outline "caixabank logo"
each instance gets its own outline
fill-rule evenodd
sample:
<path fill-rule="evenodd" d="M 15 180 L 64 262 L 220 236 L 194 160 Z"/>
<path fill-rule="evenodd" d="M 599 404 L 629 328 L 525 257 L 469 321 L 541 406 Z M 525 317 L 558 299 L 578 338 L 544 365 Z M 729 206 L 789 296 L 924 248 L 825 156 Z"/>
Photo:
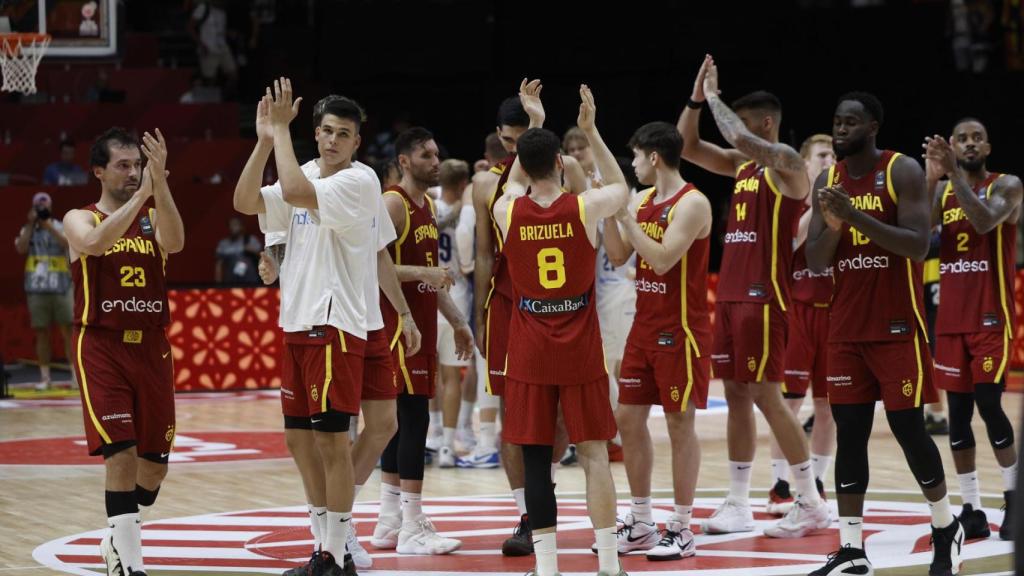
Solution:
<path fill-rule="evenodd" d="M 219 513 L 146 522 L 141 535 L 149 574 L 188 574 L 194 576 L 216 576 L 246 574 L 277 574 L 308 559 L 312 542 L 306 506 Z M 354 512 L 359 538 L 373 558 L 372 575 L 520 575 L 533 567 L 533 557 L 505 558 L 499 548 L 517 520 L 516 511 L 509 498 L 493 497 L 430 498 L 423 505 L 441 534 L 464 541 L 461 550 L 446 556 L 404 556 L 389 550 L 376 550 L 369 542 L 376 518 L 377 503 L 358 503 Z M 754 569 L 759 576 L 806 574 L 823 565 L 827 555 L 838 546 L 837 525 L 800 539 L 781 540 L 764 537 L 762 530 L 776 521 L 755 504 L 755 532 L 710 536 L 699 533 L 699 520 L 712 514 L 722 497 L 702 497 L 696 500 L 692 528 L 697 534 L 697 556 L 677 561 L 650 562 L 642 555 L 622 556 L 622 567 L 633 576 L 659 576 L 684 572 L 708 576 L 749 576 Z M 864 532 L 868 553 L 879 575 L 923 574 L 931 560 L 929 512 L 919 495 L 871 493 L 866 508 Z M 593 575 L 598 564 L 591 550 L 593 533 L 583 497 L 559 495 L 558 540 L 562 575 Z M 60 572 L 84 575 L 106 574 L 98 549 L 104 529 L 64 537 L 41 545 L 32 553 L 37 562 Z M 970 574 L 1009 574 L 1011 544 L 994 538 L 967 542 L 962 552 Z M 671 498 L 655 498 L 655 518 L 662 524 L 672 511 Z M 994 535 L 1002 518 L 997 509 L 988 511 Z M 628 512 L 628 501 L 619 501 L 620 514 Z"/>

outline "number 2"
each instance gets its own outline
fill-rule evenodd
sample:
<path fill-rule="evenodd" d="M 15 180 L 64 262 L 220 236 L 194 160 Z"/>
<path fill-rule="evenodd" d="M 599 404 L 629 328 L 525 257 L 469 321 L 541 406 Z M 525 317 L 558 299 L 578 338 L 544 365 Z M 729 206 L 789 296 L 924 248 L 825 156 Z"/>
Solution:
<path fill-rule="evenodd" d="M 122 276 L 120 283 L 122 287 L 146 287 L 145 270 L 141 267 L 122 266 L 120 269 L 120 273 Z"/>
<path fill-rule="evenodd" d="M 957 245 L 956 250 L 959 252 L 967 252 L 969 248 L 968 246 L 969 240 L 969 234 L 965 232 L 960 232 L 962 233 L 957 234 Z"/>
<path fill-rule="evenodd" d="M 539 282 L 541 286 L 547 289 L 556 289 L 561 287 L 565 284 L 566 280 L 564 264 L 564 253 L 558 248 L 551 247 L 540 250 L 537 254 L 537 260 L 539 275 Z"/>

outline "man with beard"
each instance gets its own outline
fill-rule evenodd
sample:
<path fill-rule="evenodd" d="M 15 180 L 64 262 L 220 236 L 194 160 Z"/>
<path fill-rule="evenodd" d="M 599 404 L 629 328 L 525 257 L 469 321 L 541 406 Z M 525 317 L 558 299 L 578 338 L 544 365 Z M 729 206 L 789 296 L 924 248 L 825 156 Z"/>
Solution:
<path fill-rule="evenodd" d="M 1022 198 L 1022 183 L 1017 176 L 988 171 L 986 162 L 991 150 L 986 127 L 977 119 L 967 118 L 957 123 L 949 141 L 939 136 L 925 139 L 926 159 L 930 188 L 935 194 L 932 222 L 940 224 L 940 301 L 936 326 L 935 368 L 937 385 L 946 391 L 949 405 L 950 443 L 964 505 L 959 519 L 968 538 L 986 538 L 991 534 L 986 516 L 982 509 L 976 465 L 975 441 L 971 426 L 975 404 L 986 426 L 989 440 L 1003 476 L 1006 513 L 999 534 L 1003 540 L 1012 539 L 1012 508 L 1017 472 L 1013 428 L 1000 403 L 1015 329 L 1014 280 L 1016 229 Z M 947 179 L 941 183 L 935 182 L 941 174 Z"/>
<path fill-rule="evenodd" d="M 437 316 L 439 311 L 453 328 L 457 357 L 463 361 L 473 357 L 473 336 L 465 320 L 446 290 L 454 282 L 449 270 L 438 266 L 438 232 L 433 202 L 426 190 L 439 182 L 439 151 L 432 134 L 424 128 L 413 127 L 396 137 L 395 146 L 402 172 L 402 181 L 384 192 L 384 201 L 399 237 L 390 248 L 402 288 L 416 324 L 422 332 L 422 347 L 417 355 L 408 358 L 401 338 L 402 320 L 388 300 L 381 302 L 386 334 L 390 336 L 399 393 L 397 401 L 398 415 L 398 431 L 382 454 L 381 505 L 378 520 L 371 543 L 378 548 L 394 549 L 401 554 L 447 554 L 462 546 L 459 540 L 441 537 L 423 512 L 421 503 L 425 447 L 429 422 L 429 399 L 433 396 L 436 379 Z"/>
<path fill-rule="evenodd" d="M 97 139 L 91 148 L 91 170 L 101 184 L 101 200 L 82 209 L 69 211 L 63 222 L 69 248 L 75 297 L 73 342 L 75 347 L 73 365 L 80 386 L 89 454 L 104 457 L 106 510 L 110 531 L 101 539 L 100 548 L 109 575 L 145 575 L 142 553 L 140 508 L 153 506 L 166 472 L 175 432 L 173 363 L 164 330 L 170 318 L 163 270 L 168 254 L 180 252 L 184 244 L 184 227 L 168 187 L 165 169 L 167 148 L 159 129 L 155 138 L 146 132 L 141 148 L 136 139 L 120 128 L 111 128 Z M 143 171 L 140 150 L 149 160 Z"/>
<path fill-rule="evenodd" d="M 817 178 L 806 251 L 809 268 L 819 274 L 832 265 L 835 284 L 831 309 L 827 366 L 828 394 L 837 428 L 835 483 L 840 519 L 840 547 L 813 576 L 874 573 L 863 546 L 863 505 L 869 477 L 868 443 L 872 428 L 876 401 L 882 398 L 888 422 L 931 509 L 933 557 L 928 575 L 942 576 L 960 573 L 964 531 L 951 513 L 940 455 L 924 425 L 923 404 L 935 401 L 936 393 L 932 383 L 932 363 L 923 316 L 922 262 L 927 254 L 929 239 L 929 199 L 920 165 L 909 157 L 876 147 L 876 138 L 883 119 L 883 107 L 874 95 L 855 91 L 840 97 L 833 119 L 833 145 L 840 161 Z"/>

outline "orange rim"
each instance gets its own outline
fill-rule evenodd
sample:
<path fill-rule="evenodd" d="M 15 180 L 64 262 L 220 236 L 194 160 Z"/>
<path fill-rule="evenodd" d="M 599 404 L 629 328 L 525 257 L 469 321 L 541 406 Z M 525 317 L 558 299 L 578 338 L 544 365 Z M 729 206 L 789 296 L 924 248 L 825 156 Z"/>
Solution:
<path fill-rule="evenodd" d="M 17 56 L 20 52 L 23 45 L 32 47 L 41 44 L 47 44 L 51 38 L 50 34 L 34 33 L 4 33 L 0 35 L 0 45 L 4 54 L 10 56 Z"/>

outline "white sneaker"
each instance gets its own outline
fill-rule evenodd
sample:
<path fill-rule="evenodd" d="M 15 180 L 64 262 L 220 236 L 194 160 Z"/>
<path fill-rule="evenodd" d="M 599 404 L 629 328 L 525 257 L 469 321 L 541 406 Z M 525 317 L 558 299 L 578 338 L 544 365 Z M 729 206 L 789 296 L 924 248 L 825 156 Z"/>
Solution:
<path fill-rule="evenodd" d="M 352 557 L 353 561 L 357 568 L 363 569 L 372 567 L 373 561 L 371 556 L 363 547 L 359 541 L 355 521 L 351 519 L 346 545 L 347 551 Z"/>
<path fill-rule="evenodd" d="M 457 457 L 456 462 L 456 466 L 460 468 L 468 468 L 485 469 L 498 468 L 500 465 L 500 456 L 497 450 L 491 451 L 483 449 L 478 445 L 474 451 L 465 457 Z"/>
<path fill-rule="evenodd" d="M 829 508 L 825 501 L 818 500 L 816 504 L 810 504 L 798 498 L 787 514 L 773 526 L 769 527 L 764 530 L 765 535 L 774 538 L 799 538 L 815 530 L 827 528 L 831 523 Z"/>
<path fill-rule="evenodd" d="M 454 468 L 456 464 L 455 460 L 456 456 L 454 450 L 450 447 L 446 446 L 442 446 L 438 453 L 438 464 L 439 468 Z"/>
<path fill-rule="evenodd" d="M 378 549 L 393 549 L 397 546 L 399 532 L 402 526 L 401 516 L 397 515 L 380 515 L 371 539 L 371 544 Z"/>
<path fill-rule="evenodd" d="M 720 534 L 753 531 L 755 526 L 751 509 L 749 503 L 743 504 L 731 498 L 726 498 L 722 505 L 717 509 L 711 517 L 704 519 L 701 523 L 702 532 L 706 534 Z"/>
<path fill-rule="evenodd" d="M 656 546 L 660 538 L 656 524 L 636 520 L 630 512 L 623 520 L 617 531 L 617 551 L 619 555 L 627 554 L 636 551 L 646 551 Z M 590 547 L 593 553 L 597 553 L 596 542 Z"/>
<path fill-rule="evenodd" d="M 464 450 L 470 452 L 474 450 L 477 444 L 477 440 L 473 429 L 470 425 L 466 427 L 458 427 L 455 434 L 455 441 L 461 444 Z"/>
<path fill-rule="evenodd" d="M 439 555 L 448 554 L 459 549 L 463 543 L 459 540 L 443 537 L 437 534 L 436 529 L 432 523 L 427 517 L 423 516 L 418 522 L 403 523 L 399 532 L 396 550 L 399 554 L 428 555 Z"/>
<path fill-rule="evenodd" d="M 431 430 L 428 434 L 425 446 L 426 451 L 431 452 L 436 452 L 441 448 L 443 441 L 443 431 L 439 430 Z"/>
<path fill-rule="evenodd" d="M 112 543 L 112 533 L 108 532 L 101 540 L 100 545 L 100 549 L 101 555 L 106 564 L 106 572 L 108 576 L 125 576 L 119 555 Z"/>
<path fill-rule="evenodd" d="M 696 555 L 696 547 L 693 533 L 689 527 L 676 520 L 670 519 L 667 523 L 660 540 L 655 547 L 651 548 L 646 555 L 648 560 L 655 561 L 676 560 Z"/>

